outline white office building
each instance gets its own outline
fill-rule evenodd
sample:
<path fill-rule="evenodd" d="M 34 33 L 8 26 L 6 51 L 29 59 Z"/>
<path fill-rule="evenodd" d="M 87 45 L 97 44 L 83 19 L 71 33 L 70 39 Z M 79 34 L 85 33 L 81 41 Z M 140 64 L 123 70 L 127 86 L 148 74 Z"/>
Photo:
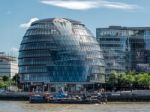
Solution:
<path fill-rule="evenodd" d="M 0 77 L 7 76 L 11 78 L 17 73 L 18 73 L 18 67 L 17 58 L 12 56 L 9 56 L 2 52 L 0 52 Z"/>

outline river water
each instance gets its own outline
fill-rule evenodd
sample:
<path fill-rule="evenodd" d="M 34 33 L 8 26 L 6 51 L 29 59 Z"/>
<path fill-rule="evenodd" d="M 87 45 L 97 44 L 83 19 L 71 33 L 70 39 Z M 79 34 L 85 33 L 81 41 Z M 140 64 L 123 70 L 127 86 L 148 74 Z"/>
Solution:
<path fill-rule="evenodd" d="M 82 104 L 78 105 L 80 104 L 31 104 L 27 102 L 21 101 L 0 101 L 0 112 L 150 112 L 150 103 L 117 103 L 99 104 L 85 104 L 87 105 Z"/>

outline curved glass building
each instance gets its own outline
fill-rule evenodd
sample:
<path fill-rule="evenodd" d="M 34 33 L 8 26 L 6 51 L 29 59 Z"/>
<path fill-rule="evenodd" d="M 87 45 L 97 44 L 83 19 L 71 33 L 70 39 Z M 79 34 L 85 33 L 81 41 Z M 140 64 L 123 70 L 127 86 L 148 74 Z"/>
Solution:
<path fill-rule="evenodd" d="M 21 82 L 31 82 L 58 83 L 103 83 L 104 81 L 105 68 L 104 67 L 104 60 L 101 52 L 102 52 L 96 40 L 91 33 L 85 26 L 85 25 L 77 21 L 72 20 L 63 18 L 52 18 L 46 19 L 36 21 L 32 23 L 30 27 L 26 32 L 24 36 L 20 46 L 19 57 L 19 72 L 21 75 Z"/>

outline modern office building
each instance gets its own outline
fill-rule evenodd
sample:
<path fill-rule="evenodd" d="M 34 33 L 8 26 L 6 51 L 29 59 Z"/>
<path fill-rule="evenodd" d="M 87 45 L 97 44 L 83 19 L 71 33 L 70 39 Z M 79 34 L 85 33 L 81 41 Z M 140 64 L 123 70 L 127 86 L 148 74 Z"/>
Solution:
<path fill-rule="evenodd" d="M 0 52 L 0 77 L 7 76 L 10 78 L 11 78 L 16 74 L 18 73 L 18 67 L 17 58 L 15 57 L 6 55 L 4 52 Z"/>
<path fill-rule="evenodd" d="M 67 85 L 68 86 L 79 86 L 83 84 L 104 83 L 105 79 L 105 75 L 104 61 L 100 47 L 96 40 L 91 33 L 85 26 L 85 25 L 79 22 L 70 19 L 60 18 L 52 18 L 46 19 L 36 21 L 32 23 L 30 28 L 27 31 L 24 36 L 20 46 L 19 57 L 19 72 L 21 76 L 21 82 L 27 86 L 30 85 L 35 85 L 40 83 L 45 84 L 52 86 L 59 86 L 63 87 Z"/>
<path fill-rule="evenodd" d="M 97 40 L 99 43 L 101 48 L 102 48 L 105 61 L 106 65 L 106 74 L 109 75 L 113 70 L 115 71 L 124 72 L 132 70 L 134 70 L 138 72 L 150 72 L 150 27 L 127 27 L 115 26 L 111 26 L 107 28 L 97 28 L 96 31 L 96 36 Z"/>

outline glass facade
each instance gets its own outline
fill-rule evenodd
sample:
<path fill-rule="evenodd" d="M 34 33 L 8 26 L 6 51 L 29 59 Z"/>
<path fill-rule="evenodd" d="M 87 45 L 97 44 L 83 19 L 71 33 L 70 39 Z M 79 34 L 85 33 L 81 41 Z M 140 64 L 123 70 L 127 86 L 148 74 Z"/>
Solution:
<path fill-rule="evenodd" d="M 21 78 L 22 82 L 43 82 L 48 83 L 63 82 L 67 83 L 74 82 L 86 82 L 90 83 L 96 82 L 103 83 L 104 81 L 105 68 L 104 67 L 104 61 L 100 47 L 96 40 L 91 33 L 85 26 L 85 25 L 77 21 L 61 18 L 52 18 L 50 19 L 46 19 L 40 20 L 33 22 L 29 29 L 26 32 L 24 36 L 20 46 L 19 57 L 19 73 L 21 74 Z"/>
<path fill-rule="evenodd" d="M 97 28 L 96 33 L 97 40 L 99 43 L 101 48 L 102 48 L 105 61 L 106 65 L 106 74 L 109 76 L 113 70 L 116 71 L 121 72 L 125 72 L 131 70 L 139 71 L 139 72 L 144 70 L 142 69 L 146 69 L 147 70 L 150 63 L 149 58 L 150 60 L 150 28 L 148 27 L 127 27 L 115 26 L 111 26 L 108 28 Z"/>
<path fill-rule="evenodd" d="M 112 71 L 117 71 L 119 72 L 126 71 L 126 68 L 127 70 L 129 64 L 127 59 L 127 54 L 128 46 L 127 48 L 128 40 L 128 36 L 127 38 L 126 33 L 128 32 L 117 29 L 110 28 L 106 29 L 105 28 L 103 29 L 97 29 L 96 32 L 97 41 L 99 42 L 100 46 L 103 50 L 103 53 L 106 65 L 106 72 L 107 78 L 108 78 Z"/>

